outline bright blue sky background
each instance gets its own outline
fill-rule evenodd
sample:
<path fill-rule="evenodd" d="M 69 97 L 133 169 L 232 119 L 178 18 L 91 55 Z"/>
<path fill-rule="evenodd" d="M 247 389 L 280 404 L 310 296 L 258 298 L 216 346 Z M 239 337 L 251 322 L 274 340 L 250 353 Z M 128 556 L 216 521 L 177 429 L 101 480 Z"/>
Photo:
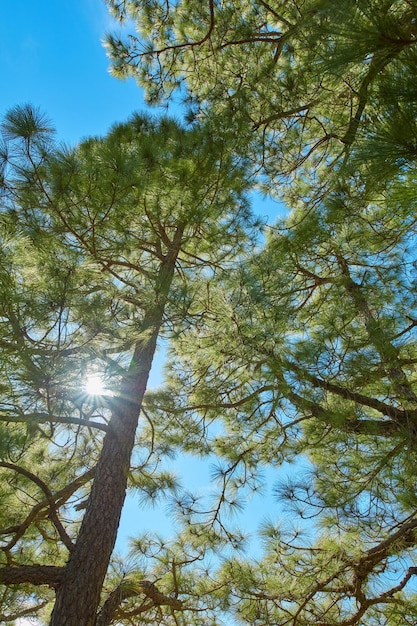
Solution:
<path fill-rule="evenodd" d="M 2 4 L 0 28 L 0 66 L 1 78 L 0 115 L 11 106 L 28 102 L 38 106 L 48 114 L 56 127 L 59 138 L 72 143 L 88 135 L 104 134 L 115 121 L 123 121 L 134 111 L 144 106 L 142 93 L 133 80 L 119 81 L 109 75 L 108 62 L 101 42 L 103 35 L 113 24 L 103 0 L 14 0 Z"/>
<path fill-rule="evenodd" d="M 18 104 L 31 103 L 47 114 L 55 126 L 59 139 L 72 144 L 89 135 L 103 135 L 113 123 L 126 120 L 133 111 L 144 107 L 143 94 L 132 79 L 122 82 L 110 76 L 105 52 L 101 42 L 105 32 L 115 27 L 102 0 L 15 0 L 3 3 L 0 27 L 0 71 L 1 75 L 0 112 L 1 118 L 9 108 Z M 136 497 L 129 497 L 123 515 L 118 546 L 124 548 L 126 536 L 148 529 L 166 529 L 168 517 L 150 509 L 140 510 Z M 203 490 L 208 489 L 210 471 L 207 465 L 188 458 L 180 460 L 180 471 L 187 473 L 189 486 Z M 245 516 L 245 523 L 254 530 L 264 516 L 277 517 L 278 506 L 269 496 L 266 506 L 257 496 Z M 258 209 L 263 216 L 276 214 L 276 204 L 262 203 L 257 197 Z M 270 495 L 273 486 L 271 481 L 266 488 Z"/>

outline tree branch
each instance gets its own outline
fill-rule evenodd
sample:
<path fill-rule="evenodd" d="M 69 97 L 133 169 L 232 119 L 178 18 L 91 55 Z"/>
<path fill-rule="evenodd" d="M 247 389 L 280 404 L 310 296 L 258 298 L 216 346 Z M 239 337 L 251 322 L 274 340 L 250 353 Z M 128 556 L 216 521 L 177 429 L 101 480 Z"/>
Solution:
<path fill-rule="evenodd" d="M 37 612 L 48 604 L 48 601 L 44 601 L 39 604 L 21 610 L 9 615 L 0 614 L 0 622 L 11 622 L 23 617 L 28 616 L 34 616 Z"/>
<path fill-rule="evenodd" d="M 347 419 L 344 423 L 335 425 L 334 414 L 319 404 L 301 396 L 290 389 L 284 394 L 286 398 L 292 402 L 296 407 L 302 411 L 308 411 L 319 420 L 346 432 L 350 432 L 358 434 L 380 436 L 392 436 L 399 433 L 399 426 L 391 421 L 373 420 Z"/>
<path fill-rule="evenodd" d="M 97 615 L 96 622 L 96 626 L 109 626 L 119 606 L 123 600 L 130 598 L 142 593 L 153 602 L 140 606 L 141 612 L 148 610 L 154 606 L 169 606 L 174 610 L 183 610 L 183 603 L 177 598 L 168 596 L 159 591 L 155 584 L 149 581 L 143 580 L 136 582 L 125 580 L 120 583 L 110 594 Z"/>
<path fill-rule="evenodd" d="M 58 587 L 61 581 L 64 568 L 59 566 L 37 565 L 29 565 L 7 566 L 3 568 L 0 568 L 0 583 L 6 585 L 12 585 L 26 583 L 37 585 L 47 585 L 54 588 Z"/>
<path fill-rule="evenodd" d="M 404 411 L 377 399 L 366 396 L 330 382 L 321 379 L 307 373 L 301 373 L 305 378 L 315 386 L 321 388 L 358 404 L 372 408 L 384 415 L 394 420 L 399 424 L 405 427 L 409 424 L 410 418 L 417 418 L 417 411 Z M 293 369 L 299 372 L 299 369 L 296 365 L 292 364 Z"/>
<path fill-rule="evenodd" d="M 12 416 L 7 414 L 3 415 L 0 414 L 0 421 L 14 423 L 27 423 L 33 419 L 33 423 L 37 423 L 41 424 L 53 422 L 59 424 L 77 425 L 100 430 L 104 432 L 108 432 L 108 427 L 106 424 L 68 416 L 67 417 L 63 416 L 56 417 L 45 413 L 36 413 L 33 415 Z"/>
<path fill-rule="evenodd" d="M 32 522 L 37 519 L 41 511 L 50 505 L 50 500 L 47 496 L 47 499 L 42 501 L 34 506 L 24 522 L 16 526 L 3 529 L 0 529 L 0 534 L 7 534 L 16 533 L 15 537 L 2 549 L 6 551 L 11 549 L 23 535 Z M 71 483 L 55 493 L 52 497 L 55 504 L 55 508 L 59 508 L 77 489 L 93 478 L 95 474 L 95 466 L 76 479 Z"/>
<path fill-rule="evenodd" d="M 58 516 L 54 499 L 51 491 L 44 481 L 31 472 L 17 465 L 5 462 L 0 462 L 0 466 L 14 471 L 24 476 L 33 482 L 39 487 L 40 487 L 45 494 L 49 505 L 49 516 L 57 531 L 61 540 L 68 550 L 72 551 L 74 547 L 73 543 L 62 524 Z"/>
<path fill-rule="evenodd" d="M 209 0 L 210 20 L 209 28 L 207 32 L 200 40 L 191 42 L 184 42 L 163 47 L 157 50 L 148 51 L 153 55 L 159 55 L 170 50 L 181 49 L 187 47 L 195 47 L 203 45 L 207 41 L 209 40 L 214 29 L 215 22 L 214 17 L 214 0 Z M 142 57 L 149 52 L 145 52 L 137 56 Z"/>

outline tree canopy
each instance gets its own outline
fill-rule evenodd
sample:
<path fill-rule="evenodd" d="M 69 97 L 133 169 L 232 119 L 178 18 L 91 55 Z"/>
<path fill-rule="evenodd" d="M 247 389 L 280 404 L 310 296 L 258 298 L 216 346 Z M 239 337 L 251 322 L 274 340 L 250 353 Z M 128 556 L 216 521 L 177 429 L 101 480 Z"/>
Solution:
<path fill-rule="evenodd" d="M 191 313 L 199 274 L 228 267 L 250 233 L 251 221 L 244 195 L 247 184 L 244 164 L 200 127 L 186 131 L 173 121 L 163 119 L 157 122 L 139 116 L 114 128 L 104 139 L 88 139 L 72 150 L 52 144 L 51 130 L 41 115 L 31 107 L 17 107 L 6 116 L 3 125 L 5 145 L 2 224 L 3 251 L 2 266 L 3 389 L 1 418 L 3 425 L 2 463 L 4 516 L 2 526 L 4 565 L 0 577 L 7 584 L 15 581 L 55 586 L 57 598 L 51 624 L 110 623 L 117 603 L 105 618 L 96 616 L 103 582 L 114 545 L 127 482 L 152 493 L 176 488 L 173 477 L 156 469 L 165 443 L 154 440 L 152 420 L 140 430 L 136 444 L 141 451 L 131 464 L 138 418 L 159 335 L 180 333 L 200 313 Z M 89 374 L 101 375 L 112 394 L 101 399 L 87 396 L 82 383 Z M 6 621 L 20 614 L 18 610 L 3 614 Z"/>
<path fill-rule="evenodd" d="M 18 107 L 3 122 L 1 306 L 3 388 L 1 412 L 2 530 L 3 620 L 39 613 L 46 622 L 54 602 L 51 624 L 249 624 L 259 626 L 400 626 L 416 623 L 417 523 L 415 438 L 417 430 L 416 347 L 416 75 L 417 9 L 414 2 L 345 0 L 181 2 L 107 0 L 115 17 L 126 22 L 127 36 L 109 35 L 106 41 L 116 76 L 135 76 L 153 103 L 180 94 L 188 111 L 184 128 L 173 121 L 137 117 L 112 129 L 106 137 L 89 139 L 70 150 L 53 143 L 49 122 L 33 109 Z M 127 576 L 111 556 L 125 494 L 130 485 L 152 498 L 167 494 L 178 533 L 170 540 L 146 532 L 131 543 L 135 564 Z M 230 514 L 242 507 L 248 493 L 261 490 L 263 471 L 292 462 L 294 474 L 274 486 L 283 517 L 265 521 L 259 531 L 264 546 L 256 555 L 245 553 L 245 534 Z M 185 493 L 166 465 L 171 454 L 191 453 L 214 462 L 212 494 Z M 261 235 L 248 209 L 246 194 L 255 187 L 284 200 L 289 212 Z M 158 337 L 170 339 L 165 386 L 154 392 L 144 393 Z M 91 398 L 81 388 L 89 372 L 102 374 L 113 395 Z"/>
<path fill-rule="evenodd" d="M 224 2 L 189 0 L 183 2 L 107 0 L 107 4 L 119 21 L 130 20 L 127 35 L 110 34 L 106 40 L 114 74 L 120 77 L 134 76 L 145 90 L 150 102 L 163 101 L 178 89 L 188 107 L 190 116 L 206 114 L 215 117 L 223 135 L 236 134 L 251 146 L 255 167 L 259 167 L 276 193 L 276 182 L 287 182 L 294 195 L 299 189 L 299 178 L 304 183 L 304 193 L 318 193 L 329 176 L 329 167 L 337 167 L 354 146 L 372 140 L 371 151 L 383 150 L 385 159 L 395 160 L 412 155 L 416 129 L 413 114 L 415 98 L 414 82 L 416 22 L 415 3 L 406 1 L 310 0 L 268 3 L 263 0 L 231 1 Z"/>

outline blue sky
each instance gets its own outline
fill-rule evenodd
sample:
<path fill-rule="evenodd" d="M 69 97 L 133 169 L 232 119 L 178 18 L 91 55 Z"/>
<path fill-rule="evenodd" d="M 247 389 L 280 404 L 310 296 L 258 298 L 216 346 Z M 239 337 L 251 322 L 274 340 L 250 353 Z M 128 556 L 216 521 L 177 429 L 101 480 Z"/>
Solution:
<path fill-rule="evenodd" d="M 115 27 L 102 0 L 15 0 L 3 3 L 0 27 L 0 68 L 2 89 L 0 93 L 0 118 L 10 107 L 20 104 L 31 103 L 46 113 L 56 128 L 59 139 L 73 145 L 86 136 L 104 134 L 114 122 L 126 120 L 133 111 L 145 108 L 143 93 L 133 80 L 119 81 L 110 75 L 108 69 L 109 64 L 101 42 L 105 32 Z M 168 519 L 160 510 L 140 509 L 136 498 L 132 496 L 128 499 L 123 515 L 118 546 L 123 549 L 126 544 L 125 537 L 146 528 L 163 529 Z M 210 468 L 205 464 L 188 458 L 181 460 L 180 469 L 192 478 L 192 484 L 203 490 L 209 488 Z M 262 510 L 261 502 L 257 496 L 251 506 L 252 514 L 246 515 L 247 522 L 253 529 L 264 515 L 276 515 L 276 504 L 269 498 L 267 510 Z M 270 215 L 276 212 L 277 205 L 263 202 L 257 197 L 258 210 L 264 215 Z M 158 379 L 158 371 L 155 372 L 153 382 Z M 159 110 L 152 109 L 152 114 L 157 114 Z"/>
<path fill-rule="evenodd" d="M 108 69 L 109 65 L 101 42 L 104 34 L 113 24 L 103 0 L 15 0 L 3 4 L 0 26 L 0 67 L 2 88 L 0 98 L 0 115 L 4 114 L 7 109 L 17 104 L 30 103 L 41 108 L 50 117 L 56 128 L 60 139 L 73 143 L 88 135 L 104 134 L 114 122 L 125 120 L 133 111 L 144 107 L 143 95 L 134 80 L 120 81 L 110 76 Z"/>

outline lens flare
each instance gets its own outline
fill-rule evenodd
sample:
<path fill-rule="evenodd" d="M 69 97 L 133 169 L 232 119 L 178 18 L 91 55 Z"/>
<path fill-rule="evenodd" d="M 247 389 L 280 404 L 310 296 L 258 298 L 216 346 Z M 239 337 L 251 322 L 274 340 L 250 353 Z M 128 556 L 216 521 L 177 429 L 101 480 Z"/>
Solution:
<path fill-rule="evenodd" d="M 98 375 L 89 375 L 87 379 L 85 386 L 85 390 L 88 395 L 106 395 L 107 391 L 102 377 Z"/>

